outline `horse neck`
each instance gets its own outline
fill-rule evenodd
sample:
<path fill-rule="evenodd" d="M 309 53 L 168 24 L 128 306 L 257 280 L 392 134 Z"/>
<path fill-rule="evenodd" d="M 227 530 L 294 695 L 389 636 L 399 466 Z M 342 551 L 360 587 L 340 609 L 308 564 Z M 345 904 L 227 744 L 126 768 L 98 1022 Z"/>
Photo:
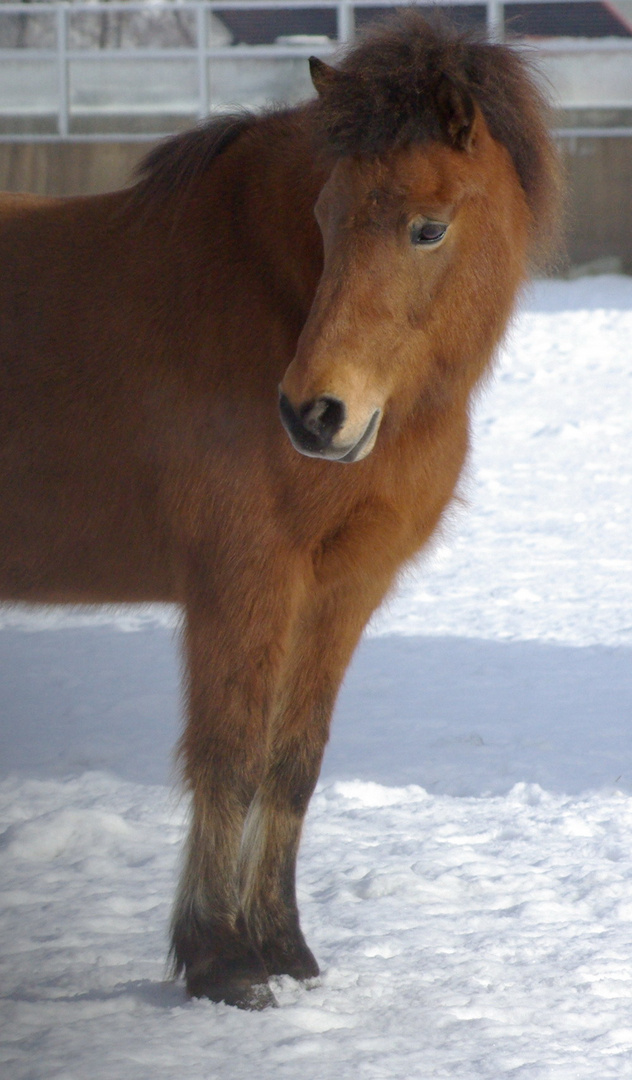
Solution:
<path fill-rule="evenodd" d="M 322 239 L 314 215 L 314 206 L 327 174 L 318 160 L 309 131 L 308 110 L 297 110 L 261 118 L 216 160 L 214 219 L 228 225 L 231 244 L 241 249 L 266 277 L 270 286 L 301 311 L 303 319 L 307 316 L 322 269 Z"/>

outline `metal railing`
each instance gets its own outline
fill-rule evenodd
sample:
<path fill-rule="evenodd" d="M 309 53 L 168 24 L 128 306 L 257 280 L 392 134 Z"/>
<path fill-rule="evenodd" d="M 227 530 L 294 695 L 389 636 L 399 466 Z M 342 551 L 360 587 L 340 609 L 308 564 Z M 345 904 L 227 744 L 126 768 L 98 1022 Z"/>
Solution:
<path fill-rule="evenodd" d="M 225 106 L 213 83 L 214 71 L 229 63 L 244 64 L 264 61 L 279 64 L 302 60 L 314 52 L 325 57 L 354 38 L 357 11 L 400 6 L 402 0 L 168 0 L 164 3 L 108 2 L 70 3 L 63 0 L 46 3 L 0 3 L 0 23 L 7 16 L 41 20 L 50 23 L 42 45 L 22 44 L 0 49 L 0 64 L 22 78 L 26 70 L 36 76 L 46 72 L 50 130 L 0 130 L 0 139 L 15 141 L 136 141 L 168 135 L 174 126 L 166 122 L 167 130 L 127 130 L 110 115 L 110 130 L 78 130 L 77 119 L 80 111 L 71 92 L 71 84 L 76 88 L 78 70 L 94 72 L 93 65 L 110 65 L 110 80 L 128 64 L 136 79 L 144 64 L 184 62 L 190 87 L 187 102 L 179 111 L 190 122 Z M 335 35 L 309 41 L 296 37 L 269 44 L 241 44 L 219 43 L 213 38 L 211 17 L 232 12 L 299 11 L 307 9 L 332 12 L 335 16 Z M 141 16 L 155 20 L 162 15 L 167 19 L 177 15 L 187 19 L 183 45 L 116 44 L 101 48 L 98 44 L 77 43 L 77 19 Z M 483 0 L 444 0 L 442 6 L 485 8 L 488 34 L 496 40 L 504 36 L 504 7 L 519 0 Z M 558 129 L 557 134 L 565 138 L 592 135 L 620 136 L 632 134 L 632 128 L 615 125 L 595 128 L 575 127 Z M 628 49 L 632 66 L 632 38 L 617 48 Z M 545 53 L 551 46 L 542 41 L 537 47 Z M 0 93 L 0 117 L 7 108 Z M 551 0 L 529 0 L 538 4 Z M 150 104 L 144 113 L 153 111 Z"/>

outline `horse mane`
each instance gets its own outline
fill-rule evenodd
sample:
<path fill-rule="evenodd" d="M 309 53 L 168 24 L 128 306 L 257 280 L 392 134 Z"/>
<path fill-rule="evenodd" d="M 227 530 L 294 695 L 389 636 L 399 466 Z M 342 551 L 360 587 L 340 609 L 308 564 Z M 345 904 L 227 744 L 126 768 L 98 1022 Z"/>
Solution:
<path fill-rule="evenodd" d="M 295 110 L 285 108 L 257 114 L 243 110 L 215 118 L 159 144 L 141 162 L 132 196 L 146 206 L 174 194 L 180 199 L 241 134 L 274 117 L 295 115 L 299 123 L 313 126 L 315 154 L 319 146 L 335 156 L 376 157 L 412 143 L 434 141 L 453 142 L 446 132 L 444 98 L 446 83 L 479 106 L 492 137 L 505 146 L 512 159 L 530 211 L 532 252 L 540 262 L 553 250 L 559 233 L 561 180 L 558 155 L 550 135 L 550 109 L 529 61 L 507 45 L 487 42 L 458 29 L 439 16 L 430 20 L 411 7 L 372 24 L 345 56 L 319 88 L 318 100 Z"/>
<path fill-rule="evenodd" d="M 214 160 L 242 134 L 256 123 L 257 116 L 245 110 L 217 116 L 191 129 L 163 140 L 142 159 L 135 172 L 137 183 L 132 190 L 136 199 L 146 204 L 156 200 L 160 202 L 170 194 L 182 195 L 191 189 L 192 185 L 207 172 Z"/>
<path fill-rule="evenodd" d="M 470 33 L 459 30 L 439 16 L 429 20 L 412 7 L 372 24 L 337 67 L 338 76 L 319 86 L 319 119 L 326 141 L 337 155 L 379 156 L 395 148 L 426 141 L 451 141 L 446 134 L 441 97 L 447 81 L 479 106 L 492 137 L 505 146 L 511 157 L 531 212 L 534 246 L 544 254 L 553 244 L 558 229 L 561 183 L 558 155 L 549 133 L 551 111 L 529 59 L 504 44 L 487 42 Z"/>

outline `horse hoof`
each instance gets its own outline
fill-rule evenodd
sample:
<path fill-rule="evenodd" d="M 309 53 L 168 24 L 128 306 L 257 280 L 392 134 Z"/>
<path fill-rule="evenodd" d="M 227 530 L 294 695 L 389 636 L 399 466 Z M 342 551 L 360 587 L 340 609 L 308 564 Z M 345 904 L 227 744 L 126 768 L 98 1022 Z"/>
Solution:
<path fill-rule="evenodd" d="M 216 981 L 202 975 L 187 980 L 187 991 L 191 997 L 200 998 L 206 998 L 216 1003 L 222 1003 L 250 1011 L 260 1011 L 267 1008 L 278 1008 L 278 1003 L 272 991 L 267 983 L 253 983 L 243 978 L 228 979 L 222 982 Z"/>
<path fill-rule="evenodd" d="M 308 946 L 303 942 L 300 947 L 290 950 L 272 945 L 262 947 L 261 951 L 268 974 L 272 976 L 287 975 L 300 982 L 316 978 L 320 973 L 319 965 Z"/>

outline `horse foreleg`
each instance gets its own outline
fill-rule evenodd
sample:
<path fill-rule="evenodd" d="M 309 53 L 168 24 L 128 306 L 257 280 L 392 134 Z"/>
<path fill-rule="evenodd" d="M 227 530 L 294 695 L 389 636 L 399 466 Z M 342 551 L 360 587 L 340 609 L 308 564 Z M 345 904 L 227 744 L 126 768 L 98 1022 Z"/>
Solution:
<path fill-rule="evenodd" d="M 185 781 L 192 792 L 192 817 L 185 864 L 177 896 L 172 925 L 172 952 L 176 973 L 184 972 L 190 994 L 249 1008 L 260 1008 L 275 1002 L 267 984 L 267 971 L 259 950 L 249 938 L 239 907 L 237 867 L 243 827 L 250 805 L 263 776 L 267 754 L 268 715 L 283 654 L 283 626 L 288 614 L 281 585 L 278 589 L 252 590 L 231 608 L 212 596 L 207 604 L 189 604 L 185 632 L 185 651 L 188 670 L 188 722 L 181 746 Z"/>
<path fill-rule="evenodd" d="M 245 823 L 240 860 L 240 892 L 242 909 L 250 939 L 255 942 L 269 975 L 288 974 L 300 980 L 318 975 L 318 965 L 304 938 L 300 925 L 295 883 L 296 863 L 304 816 L 319 773 L 329 725 L 329 708 L 318 703 L 310 712 L 309 735 L 304 730 L 286 731 L 278 734 L 272 749 L 272 764 L 252 803 Z"/>
<path fill-rule="evenodd" d="M 286 675 L 281 706 L 273 724 L 270 758 L 266 774 L 252 803 L 246 820 L 240 858 L 240 892 L 242 909 L 251 940 L 255 943 L 269 974 L 288 974 L 300 981 L 318 975 L 318 965 L 304 938 L 300 925 L 295 886 L 296 862 L 304 817 L 317 780 L 329 731 L 331 714 L 340 683 L 368 613 L 349 609 L 349 598 L 333 589 L 318 605 L 311 599 L 314 609 L 311 618 L 300 620 Z"/>
<path fill-rule="evenodd" d="M 192 995 L 247 1008 L 262 1008 L 275 1002 L 267 984 L 267 972 L 261 956 L 240 925 L 235 876 L 240 837 L 247 810 L 246 802 L 231 797 L 229 790 L 232 778 L 223 768 L 218 754 L 214 767 L 223 772 L 223 782 L 198 784 L 192 800 L 192 820 L 187 844 L 186 859 L 178 890 L 172 922 L 172 951 L 175 975 L 184 972 L 188 991 Z"/>

